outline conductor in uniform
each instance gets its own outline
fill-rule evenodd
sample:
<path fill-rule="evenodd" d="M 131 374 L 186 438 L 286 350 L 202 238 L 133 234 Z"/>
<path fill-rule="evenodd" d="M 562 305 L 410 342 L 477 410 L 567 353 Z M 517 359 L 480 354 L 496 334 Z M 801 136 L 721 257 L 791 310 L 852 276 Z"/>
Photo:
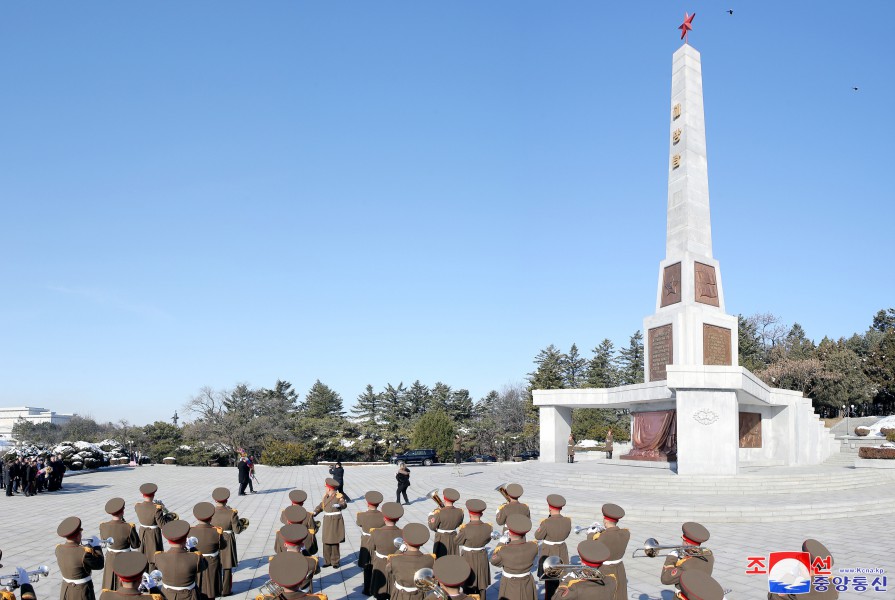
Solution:
<path fill-rule="evenodd" d="M 600 570 L 601 566 L 610 554 L 609 550 L 603 543 L 592 540 L 585 540 L 578 545 L 578 553 L 582 566 L 599 571 L 596 577 L 585 576 L 573 578 L 559 587 L 557 591 L 563 600 L 612 600 L 616 592 L 616 583 L 614 575 L 601 574 Z"/>
<path fill-rule="evenodd" d="M 323 532 L 323 567 L 331 566 L 338 569 L 340 561 L 340 544 L 345 541 L 345 527 L 341 511 L 347 508 L 347 502 L 342 494 L 337 491 L 339 484 L 334 478 L 325 479 L 326 491 L 320 502 L 315 509 L 313 515 L 316 516 L 323 511 L 324 517 L 322 526 Z"/>
<path fill-rule="evenodd" d="M 711 576 L 713 570 L 714 558 L 712 552 L 708 548 L 694 549 L 709 539 L 709 532 L 703 525 L 693 522 L 685 522 L 682 527 L 682 537 L 684 549 L 678 550 L 672 550 L 667 556 L 661 572 L 661 583 L 665 585 L 673 585 L 680 589 L 680 577 L 685 571 L 696 570 Z M 695 548 L 689 552 L 686 548 Z"/>
<path fill-rule="evenodd" d="M 592 539 L 604 543 L 610 551 L 609 559 L 602 564 L 601 571 L 604 575 L 609 574 L 615 575 L 617 584 L 615 596 L 615 600 L 627 600 L 627 581 L 625 568 L 623 560 L 630 538 L 630 530 L 618 527 L 618 522 L 624 517 L 625 512 L 620 506 L 610 503 L 602 505 L 603 523 L 603 530 L 594 532 Z"/>
<path fill-rule="evenodd" d="M 113 543 L 107 549 L 107 553 L 103 576 L 102 589 L 118 590 L 118 580 L 114 574 L 114 562 L 123 553 L 127 553 L 140 547 L 140 537 L 134 525 L 124 520 L 125 502 L 123 498 L 112 498 L 105 504 L 105 511 L 114 518 L 99 525 L 100 539 L 113 538 Z"/>
<path fill-rule="evenodd" d="M 82 530 L 80 518 L 72 516 L 63 520 L 57 528 L 57 534 L 67 541 L 56 546 L 55 553 L 60 573 L 63 580 L 60 590 L 60 600 L 95 600 L 95 594 L 91 574 L 93 570 L 103 569 L 105 563 L 102 550 L 97 538 L 93 540 L 95 545 L 82 546 Z"/>
<path fill-rule="evenodd" d="M 534 541 L 525 541 L 525 535 L 531 530 L 532 524 L 530 519 L 520 514 L 512 514 L 506 519 L 507 530 L 510 540 L 508 544 L 500 544 L 495 548 L 490 560 L 492 565 L 503 568 L 499 589 L 498 600 L 537 600 L 537 587 L 531 573 L 532 568 L 538 554 L 538 544 Z"/>
<path fill-rule="evenodd" d="M 458 545 L 456 539 L 457 528 L 464 522 L 463 510 L 454 506 L 455 502 L 459 500 L 460 496 L 459 492 L 452 488 L 444 488 L 443 493 L 443 499 L 445 506 L 437 508 L 429 514 L 428 521 L 429 528 L 435 532 L 433 547 L 436 558 L 449 554 L 458 555 Z"/>
<path fill-rule="evenodd" d="M 366 511 L 358 512 L 356 516 L 356 523 L 361 529 L 361 538 L 357 564 L 363 571 L 363 595 L 371 596 L 370 583 L 372 575 L 371 534 L 371 529 L 384 527 L 385 523 L 383 513 L 378 509 L 383 500 L 383 495 L 377 491 L 368 491 L 364 496 L 368 507 Z"/>
<path fill-rule="evenodd" d="M 153 483 L 145 483 L 138 488 L 144 500 L 135 504 L 134 508 L 140 524 L 139 534 L 141 543 L 141 550 L 147 560 L 149 571 L 154 570 L 154 556 L 156 551 L 164 550 L 161 529 L 173 515 L 166 516 L 163 505 L 154 501 L 158 486 Z"/>
<path fill-rule="evenodd" d="M 300 554 L 291 552 L 276 554 L 270 562 L 269 573 L 271 581 L 283 588 L 283 592 L 277 596 L 263 595 L 256 596 L 256 600 L 327 600 L 327 596 L 322 593 L 306 593 L 302 590 L 307 584 L 308 578 L 313 575 L 304 556 Z"/>
<path fill-rule="evenodd" d="M 419 569 L 428 568 L 433 568 L 435 559 L 434 554 L 423 554 L 419 548 L 429 540 L 429 531 L 424 525 L 417 523 L 412 523 L 405 526 L 402 531 L 404 543 L 406 547 L 405 551 L 389 555 L 386 566 L 386 573 L 390 583 L 390 600 L 423 600 L 425 594 L 415 584 L 415 574 Z"/>
<path fill-rule="evenodd" d="M 212 525 L 222 530 L 221 564 L 222 574 L 222 581 L 221 596 L 229 596 L 232 592 L 232 570 L 238 566 L 238 556 L 236 540 L 236 535 L 244 531 L 246 522 L 237 516 L 237 510 L 226 505 L 230 495 L 229 489 L 220 486 L 214 490 L 212 495 L 217 505 L 211 520 Z"/>
<path fill-rule="evenodd" d="M 156 566 L 163 574 L 162 583 L 162 594 L 166 600 L 198 600 L 197 581 L 200 573 L 207 568 L 207 564 L 201 553 L 197 551 L 187 551 L 185 546 L 187 537 L 190 532 L 190 524 L 183 520 L 175 520 L 165 525 L 162 531 L 163 535 L 169 542 L 169 549 L 163 552 L 157 552 L 154 558 Z"/>
<path fill-rule="evenodd" d="M 519 501 L 519 499 L 523 494 L 523 487 L 517 483 L 511 483 L 505 487 L 505 496 L 507 502 L 498 507 L 495 518 L 498 525 L 505 526 L 509 515 L 518 514 L 530 519 L 530 511 L 528 505 Z"/>
<path fill-rule="evenodd" d="M 569 564 L 569 552 L 565 541 L 571 533 L 572 525 L 571 519 L 562 515 L 561 512 L 566 503 L 565 498 L 558 494 L 551 494 L 547 496 L 548 510 L 548 517 L 542 520 L 534 535 L 535 539 L 541 541 L 540 556 L 538 560 L 538 576 L 543 576 L 543 561 L 550 556 L 558 556 L 563 564 Z M 544 600 L 551 600 L 559 585 L 558 579 L 546 579 L 545 584 Z"/>
<path fill-rule="evenodd" d="M 479 499 L 468 499 L 466 505 L 470 519 L 468 523 L 461 525 L 457 534 L 457 542 L 461 557 L 466 560 L 472 571 L 472 577 L 464 586 L 464 590 L 470 595 L 477 595 L 486 590 L 491 585 L 490 567 L 487 546 L 491 540 L 493 529 L 492 525 L 481 520 L 482 515 L 486 509 L 486 503 Z"/>

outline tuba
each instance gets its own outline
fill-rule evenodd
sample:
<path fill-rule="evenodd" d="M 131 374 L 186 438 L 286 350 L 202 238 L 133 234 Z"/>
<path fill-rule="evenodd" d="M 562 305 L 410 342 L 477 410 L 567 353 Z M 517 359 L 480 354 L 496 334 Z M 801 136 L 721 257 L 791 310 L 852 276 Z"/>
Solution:
<path fill-rule="evenodd" d="M 559 556 L 550 556 L 545 559 L 543 563 L 543 575 L 539 578 L 542 580 L 554 580 L 563 578 L 566 573 L 574 578 L 593 581 L 600 583 L 603 581 L 603 576 L 599 569 L 582 565 L 568 564 L 562 564 Z"/>
<path fill-rule="evenodd" d="M 161 500 L 155 498 L 154 502 L 162 511 L 165 521 L 169 521 L 178 520 L 179 518 L 178 514 L 170 511 L 166 508 L 165 503 Z"/>
<path fill-rule="evenodd" d="M 5 575 L 0 575 L 0 588 L 4 588 L 8 591 L 12 591 L 26 583 L 34 583 L 38 581 L 40 577 L 47 577 L 49 573 L 49 567 L 46 565 L 40 565 L 37 569 L 30 571 L 26 571 L 22 568 L 18 568 L 16 573 Z"/>
<path fill-rule="evenodd" d="M 426 499 L 430 499 L 435 501 L 439 508 L 444 508 L 445 505 L 439 494 L 439 490 L 437 488 L 432 490 L 426 494 Z"/>
<path fill-rule="evenodd" d="M 505 498 L 507 502 L 511 502 L 512 500 L 508 493 L 506 489 L 507 484 L 506 482 L 496 486 L 495 490 L 501 493 L 501 495 Z"/>
<path fill-rule="evenodd" d="M 439 600 L 450 600 L 449 596 L 441 587 L 437 580 L 435 580 L 433 571 L 430 567 L 417 570 L 414 574 L 414 585 L 420 590 L 424 592 L 424 596 L 432 592 Z"/>
<path fill-rule="evenodd" d="M 675 550 L 679 552 L 684 556 L 693 557 L 702 557 L 709 553 L 709 549 L 700 546 L 696 546 L 677 544 L 662 545 L 654 538 L 649 538 L 644 543 L 643 548 L 636 548 L 632 554 L 632 557 L 654 557 L 658 556 L 661 550 Z M 637 551 L 642 551 L 643 555 L 637 556 Z"/>

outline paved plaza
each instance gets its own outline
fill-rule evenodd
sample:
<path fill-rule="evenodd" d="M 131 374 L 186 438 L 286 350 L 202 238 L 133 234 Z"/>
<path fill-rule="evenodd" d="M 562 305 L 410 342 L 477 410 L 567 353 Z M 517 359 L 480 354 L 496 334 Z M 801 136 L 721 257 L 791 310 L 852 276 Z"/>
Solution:
<path fill-rule="evenodd" d="M 728 600 L 765 599 L 766 575 L 746 575 L 746 556 L 765 555 L 772 551 L 797 550 L 805 537 L 821 539 L 834 555 L 836 567 L 884 568 L 890 577 L 887 592 L 842 592 L 839 598 L 893 598 L 895 559 L 892 554 L 891 527 L 895 513 L 895 478 L 886 471 L 851 468 L 852 456 L 840 455 L 821 466 L 793 469 L 757 469 L 735 478 L 702 478 L 678 476 L 665 470 L 628 465 L 618 461 L 569 464 L 513 463 L 465 464 L 459 470 L 451 465 L 411 468 L 411 501 L 402 523 L 424 522 L 434 503 L 423 496 L 433 488 L 456 487 L 464 500 L 475 496 L 488 502 L 485 520 L 492 522 L 495 508 L 503 501 L 494 486 L 507 481 L 521 483 L 535 523 L 546 515 L 546 494 L 557 492 L 568 498 L 567 511 L 575 524 L 585 526 L 594 521 L 603 502 L 618 502 L 628 513 L 622 524 L 632 530 L 628 555 L 647 538 L 654 537 L 664 544 L 680 540 L 680 523 L 692 519 L 701 521 L 712 533 L 707 545 L 716 553 L 715 576 L 728 591 Z M 277 468 L 258 466 L 259 494 L 236 497 L 236 468 L 156 466 L 120 467 L 66 477 L 64 491 L 35 497 L 0 497 L 2 573 L 12 573 L 18 564 L 28 569 L 48 563 L 52 574 L 35 586 L 40 598 L 57 598 L 61 581 L 53 556 L 56 526 L 65 516 L 76 515 L 83 519 L 86 536 L 97 534 L 106 500 L 119 495 L 127 501 L 126 519 L 134 521 L 133 503 L 140 500 L 138 485 L 151 481 L 159 485 L 158 498 L 191 522 L 194 503 L 209 500 L 212 488 L 226 485 L 234 494 L 231 505 L 252 522 L 248 530 L 237 537 L 241 562 L 234 576 L 234 599 L 254 599 L 265 580 L 281 509 L 288 505 L 288 490 L 302 487 L 311 495 L 306 506 L 320 499 L 327 470 L 325 466 Z M 332 599 L 362 600 L 360 571 L 355 564 L 360 536 L 354 515 L 365 508 L 362 496 L 366 490 L 377 489 L 392 501 L 395 488 L 394 466 L 354 466 L 345 468 L 346 493 L 353 499 L 345 514 L 347 540 L 342 546 L 342 568 L 322 570 L 318 587 Z M 671 599 L 671 590 L 658 582 L 663 558 L 626 558 L 630 599 Z M 583 536 L 572 535 L 569 540 L 571 553 Z M 497 600 L 497 583 L 488 590 L 488 600 Z M 98 591 L 102 575 L 93 576 Z"/>

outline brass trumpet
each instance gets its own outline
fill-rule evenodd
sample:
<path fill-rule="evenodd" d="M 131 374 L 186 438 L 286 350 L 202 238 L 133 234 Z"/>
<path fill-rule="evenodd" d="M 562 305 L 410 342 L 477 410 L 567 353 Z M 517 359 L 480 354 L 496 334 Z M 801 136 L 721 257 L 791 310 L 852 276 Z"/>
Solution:
<path fill-rule="evenodd" d="M 512 501 L 512 499 L 509 495 L 506 489 L 507 484 L 506 482 L 496 486 L 495 490 L 501 493 L 501 494 L 506 500 L 508 502 Z"/>
<path fill-rule="evenodd" d="M 599 569 L 582 565 L 568 564 L 562 564 L 559 556 L 550 556 L 545 559 L 543 563 L 541 580 L 554 579 L 561 579 L 567 573 L 577 579 L 584 579 L 599 582 L 603 582 L 603 576 Z"/>
<path fill-rule="evenodd" d="M 435 502 L 440 508 L 444 508 L 445 505 L 439 494 L 439 490 L 437 488 L 432 490 L 426 494 L 426 498 L 429 499 L 434 500 Z"/>
<path fill-rule="evenodd" d="M 114 538 L 110 537 L 102 539 L 97 536 L 93 536 L 90 538 L 82 541 L 82 546 L 99 547 L 106 548 L 114 543 Z"/>
<path fill-rule="evenodd" d="M 649 538 L 644 543 L 643 548 L 636 548 L 632 554 L 632 557 L 654 557 L 658 556 L 660 551 L 665 550 L 677 550 L 686 556 L 695 557 L 700 557 L 705 556 L 710 550 L 700 546 L 696 546 L 677 544 L 662 545 L 654 538 Z M 636 551 L 641 551 L 645 554 L 641 556 L 637 556 Z"/>
<path fill-rule="evenodd" d="M 178 520 L 179 518 L 178 514 L 170 511 L 166 508 L 165 503 L 161 500 L 155 498 L 154 503 L 162 509 L 164 520 L 169 521 Z"/>
<path fill-rule="evenodd" d="M 0 575 L 0 587 L 5 587 L 7 591 L 11 591 L 19 587 L 25 583 L 34 583 L 38 581 L 41 576 L 47 577 L 49 573 L 49 567 L 46 565 L 40 565 L 37 569 L 30 571 L 26 571 L 22 568 L 18 568 L 16 573 L 5 575 Z"/>
<path fill-rule="evenodd" d="M 450 600 L 449 596 L 441 587 L 439 583 L 434 577 L 434 573 L 432 569 L 428 568 L 424 568 L 416 571 L 414 575 L 414 585 L 425 594 L 433 593 L 441 600 Z"/>
<path fill-rule="evenodd" d="M 605 531 L 605 526 L 596 522 L 587 527 L 577 526 L 573 528 L 574 534 L 589 533 L 601 533 Z"/>

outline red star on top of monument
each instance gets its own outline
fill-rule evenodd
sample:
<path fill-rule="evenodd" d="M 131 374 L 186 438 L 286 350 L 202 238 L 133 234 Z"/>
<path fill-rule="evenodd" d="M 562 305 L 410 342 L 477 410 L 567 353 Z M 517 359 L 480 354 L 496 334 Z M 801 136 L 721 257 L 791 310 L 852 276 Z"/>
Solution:
<path fill-rule="evenodd" d="M 691 15 L 685 12 L 685 18 L 683 23 L 678 27 L 681 31 L 681 39 L 684 39 L 687 44 L 687 35 L 690 30 L 692 30 L 692 21 L 695 16 L 695 13 Z"/>

